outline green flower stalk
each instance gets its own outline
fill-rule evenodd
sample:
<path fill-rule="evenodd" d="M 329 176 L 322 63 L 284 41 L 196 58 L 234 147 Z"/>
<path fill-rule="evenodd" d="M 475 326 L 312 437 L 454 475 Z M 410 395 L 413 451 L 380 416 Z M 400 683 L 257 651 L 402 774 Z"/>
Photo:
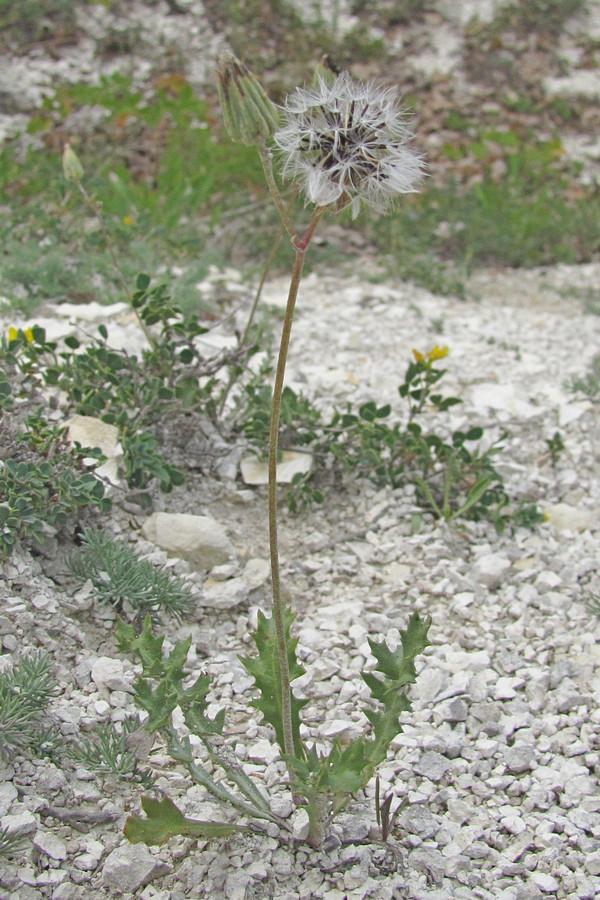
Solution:
<path fill-rule="evenodd" d="M 82 183 L 84 175 L 84 169 L 77 155 L 68 142 L 64 146 L 62 161 L 63 173 L 66 180 L 76 185 L 86 204 L 97 218 L 108 250 L 110 254 L 113 264 L 121 282 L 127 301 L 131 303 L 132 296 L 117 257 L 113 243 L 105 224 L 100 205 L 94 202 Z M 134 306 L 134 312 L 141 328 L 150 346 L 154 345 L 154 340 L 149 330 L 139 314 L 138 310 Z"/>

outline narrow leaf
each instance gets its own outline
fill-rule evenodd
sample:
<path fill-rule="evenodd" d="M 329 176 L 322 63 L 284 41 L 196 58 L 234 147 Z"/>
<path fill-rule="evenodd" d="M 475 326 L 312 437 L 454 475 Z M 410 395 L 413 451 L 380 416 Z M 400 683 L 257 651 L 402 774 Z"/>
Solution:
<path fill-rule="evenodd" d="M 494 479 L 494 476 L 489 475 L 476 483 L 469 492 L 465 501 L 465 502 L 455 515 L 463 514 L 478 502 L 483 496 L 490 486 Z"/>

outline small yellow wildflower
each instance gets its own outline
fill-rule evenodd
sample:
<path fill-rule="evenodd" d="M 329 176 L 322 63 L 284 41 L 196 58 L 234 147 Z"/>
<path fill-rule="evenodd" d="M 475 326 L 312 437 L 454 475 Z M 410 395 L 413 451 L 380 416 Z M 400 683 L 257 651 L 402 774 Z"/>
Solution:
<path fill-rule="evenodd" d="M 123 221 L 125 225 L 130 226 L 133 224 L 133 218 L 127 215 L 123 217 Z"/>
<path fill-rule="evenodd" d="M 441 348 L 436 344 L 428 354 L 428 360 L 433 361 L 441 359 L 448 355 L 448 345 Z"/>
<path fill-rule="evenodd" d="M 424 355 L 415 349 L 413 348 L 412 352 L 417 363 L 425 361 L 424 360 Z"/>
<path fill-rule="evenodd" d="M 19 331 L 15 328 L 13 326 L 9 326 L 7 334 L 8 340 L 9 342 L 17 339 L 19 335 Z M 33 340 L 33 333 L 31 327 L 28 327 L 21 332 L 30 344 Z"/>

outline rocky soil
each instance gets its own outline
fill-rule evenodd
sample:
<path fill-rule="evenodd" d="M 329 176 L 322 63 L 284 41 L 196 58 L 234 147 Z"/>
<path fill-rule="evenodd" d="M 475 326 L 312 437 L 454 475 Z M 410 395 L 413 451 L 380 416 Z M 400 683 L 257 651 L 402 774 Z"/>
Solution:
<path fill-rule="evenodd" d="M 600 624 L 589 606 L 600 601 L 599 407 L 567 386 L 586 372 L 600 344 L 600 318 L 585 298 L 597 290 L 600 264 L 518 272 L 485 270 L 472 276 L 468 302 L 373 278 L 373 261 L 362 258 L 355 274 L 313 273 L 302 283 L 287 382 L 313 396 L 322 408 L 369 399 L 394 402 L 412 349 L 448 344 L 446 390 L 465 401 L 451 412 L 451 425 L 481 424 L 489 440 L 508 432 L 498 464 L 511 498 L 537 503 L 548 515 L 545 524 L 498 535 L 488 523 L 440 524 L 424 514 L 417 529 L 415 489 L 377 490 L 365 480 L 351 480 L 299 519 L 281 511 L 283 577 L 297 612 L 298 653 L 307 671 L 296 691 L 311 700 L 304 710 L 308 736 L 322 742 L 363 729 L 361 672 L 371 664 L 367 636 L 395 641 L 413 609 L 432 616 L 431 646 L 422 657 L 411 712 L 381 773 L 382 790 L 408 802 L 388 843 L 382 844 L 375 826 L 373 784 L 336 823 L 321 850 L 310 850 L 302 841 L 304 824 L 294 811 L 270 731 L 249 706 L 252 685 L 237 656 L 250 650 L 248 634 L 259 607 L 268 605 L 265 488 L 249 488 L 239 477 L 237 448 L 223 463 L 220 479 L 198 474 L 193 458 L 185 487 L 156 500 L 161 511 L 211 516 L 225 530 L 227 561 L 192 565 L 142 536 L 144 516 L 123 510 L 115 514 L 112 528 L 154 562 L 167 562 L 196 585 L 197 609 L 191 621 L 167 627 L 170 640 L 193 633 L 190 667 L 212 675 L 214 709 L 226 704 L 232 745 L 248 771 L 267 789 L 279 814 L 294 821 L 295 839 L 286 844 L 270 831 L 209 844 L 175 840 L 160 849 L 128 844 L 121 835 L 125 816 L 139 807 L 140 788 L 107 778 L 100 782 L 82 766 L 18 757 L 0 769 L 0 825 L 27 837 L 25 849 L 5 864 L 0 877 L 1 900 L 100 898 L 334 900 L 373 898 L 527 900 L 549 897 L 591 899 L 600 894 Z M 2 670 L 31 647 L 50 651 L 61 688 L 50 709 L 66 740 L 102 721 L 120 722 L 134 710 L 131 687 L 135 669 L 114 649 L 114 613 L 64 575 L 64 557 L 73 547 L 51 545 L 40 556 L 18 551 L 0 570 Z M 166 5 L 143 18 L 141 4 L 130 4 L 145 34 L 153 30 L 158 55 L 165 33 L 195 51 L 189 73 L 206 80 L 210 56 L 224 40 L 206 24 L 201 3 L 188 4 L 190 18 L 168 15 Z M 5 77 L 21 79 L 23 94 L 34 84 L 41 91 L 58 77 L 94 76 L 93 28 L 54 59 L 40 47 L 25 58 L 4 58 Z M 455 4 L 440 3 L 428 38 L 437 70 L 463 87 Z M 222 817 L 156 746 L 151 755 L 160 787 L 192 818 Z M 87 333 L 108 315 L 99 305 L 71 307 L 48 300 L 35 318 L 58 335 Z M 111 341 L 131 348 L 141 339 L 128 310 L 121 304 L 110 311 Z M 276 278 L 266 286 L 265 303 L 282 304 L 286 280 Z M 553 466 L 546 441 L 559 430 L 566 448 Z M 108 15 L 100 5 L 89 14 L 92 23 Z M 21 323 L 2 313 L 1 329 Z M 231 289 L 240 292 L 236 273 L 230 272 Z M 577 146 L 591 147 L 589 134 Z"/>

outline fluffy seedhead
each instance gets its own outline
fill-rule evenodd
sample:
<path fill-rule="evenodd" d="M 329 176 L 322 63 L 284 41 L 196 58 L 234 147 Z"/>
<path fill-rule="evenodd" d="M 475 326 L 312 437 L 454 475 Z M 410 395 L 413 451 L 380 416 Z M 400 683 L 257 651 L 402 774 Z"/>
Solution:
<path fill-rule="evenodd" d="M 285 125 L 274 134 L 274 139 L 281 152 L 284 176 L 298 179 L 309 200 L 319 206 L 335 206 L 338 210 L 350 205 L 353 217 L 357 215 L 363 202 L 381 213 L 386 211 L 398 195 L 415 191 L 421 180 L 424 166 L 422 159 L 407 146 L 413 136 L 406 115 L 401 109 L 394 92 L 380 87 L 372 82 L 364 83 L 354 80 L 346 73 L 341 73 L 332 81 L 318 74 L 314 86 L 296 89 L 288 98 L 285 107 Z"/>

